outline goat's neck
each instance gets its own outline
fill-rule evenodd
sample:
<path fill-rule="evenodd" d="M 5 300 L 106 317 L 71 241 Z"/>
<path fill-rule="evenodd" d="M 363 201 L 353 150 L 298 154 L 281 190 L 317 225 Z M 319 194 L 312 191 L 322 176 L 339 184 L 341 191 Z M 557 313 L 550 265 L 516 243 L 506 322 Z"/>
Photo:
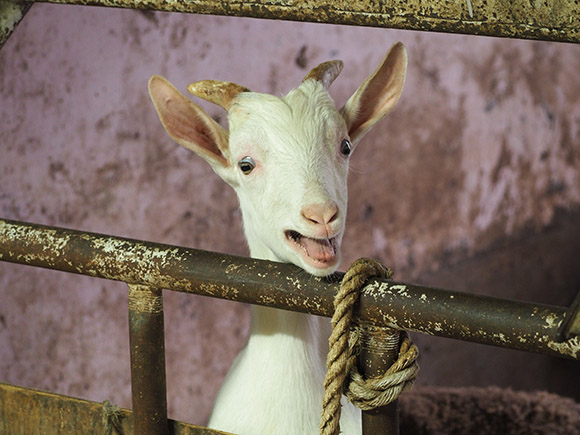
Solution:
<path fill-rule="evenodd" d="M 323 326 L 328 323 L 327 319 L 300 313 L 266 307 L 256 306 L 252 306 L 251 312 L 250 341 L 258 336 L 264 337 L 272 337 L 280 334 L 293 337 L 306 346 L 311 345 L 313 350 L 319 352 L 320 344 L 326 343 L 328 337 L 324 335 L 329 331 Z M 256 242 L 252 237 L 248 237 L 248 242 L 250 249 L 250 253 L 252 258 L 274 261 L 283 261 L 260 241 Z"/>
<path fill-rule="evenodd" d="M 237 358 L 219 394 L 209 426 L 236 433 L 251 434 L 317 434 L 323 391 L 325 344 L 328 338 L 329 326 L 324 328 L 324 323 L 329 324 L 328 319 L 310 315 L 261 306 L 252 306 L 250 333 L 247 345 Z M 280 261 L 270 250 L 258 243 L 249 243 L 252 258 Z"/>

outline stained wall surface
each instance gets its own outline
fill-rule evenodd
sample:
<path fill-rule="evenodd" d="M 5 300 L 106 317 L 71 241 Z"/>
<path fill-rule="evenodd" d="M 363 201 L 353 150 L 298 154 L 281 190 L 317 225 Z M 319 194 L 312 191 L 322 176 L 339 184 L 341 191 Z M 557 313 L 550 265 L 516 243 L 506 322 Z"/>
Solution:
<path fill-rule="evenodd" d="M 335 57 L 346 62 L 343 73 L 332 86 L 332 94 L 340 106 L 378 64 L 393 41 L 404 41 L 410 54 L 406 88 L 398 107 L 367 136 L 351 160 L 349 214 L 342 269 L 359 256 L 374 256 L 393 267 L 396 278 L 520 300 L 567 305 L 580 288 L 580 46 L 575 45 L 311 24 L 36 4 L 0 52 L 0 216 L 8 218 L 243 255 L 247 255 L 235 194 L 200 159 L 171 141 L 161 127 L 147 94 L 147 79 L 153 74 L 165 75 L 183 91 L 188 83 L 206 78 L 235 81 L 257 91 L 281 95 L 297 85 L 311 67 Z M 121 284 L 0 263 L 0 381 L 131 407 L 126 288 Z M 219 385 L 248 332 L 248 307 L 228 302 L 165 292 L 169 416 L 199 424 L 205 423 Z M 579 398 L 578 363 L 416 335 L 422 350 L 420 383 L 436 385 L 496 385 L 528 390 L 543 389 Z M 225 125 L 223 110 L 204 103 L 207 112 Z"/>

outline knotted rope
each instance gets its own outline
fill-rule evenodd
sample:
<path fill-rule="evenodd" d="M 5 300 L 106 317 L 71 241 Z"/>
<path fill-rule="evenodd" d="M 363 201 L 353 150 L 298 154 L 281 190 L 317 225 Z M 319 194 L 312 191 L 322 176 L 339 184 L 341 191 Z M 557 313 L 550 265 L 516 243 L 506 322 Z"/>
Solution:
<path fill-rule="evenodd" d="M 398 398 L 402 392 L 409 390 L 413 385 L 418 375 L 419 368 L 416 360 L 418 356 L 418 347 L 412 342 L 404 331 L 401 335 L 402 339 L 397 359 L 387 370 L 381 377 L 365 379 L 358 371 L 355 365 L 350 372 L 350 381 L 346 395 L 351 402 L 358 408 L 366 411 L 380 407 L 385 406 Z"/>
<path fill-rule="evenodd" d="M 383 377 L 366 379 L 357 371 L 356 361 L 360 345 L 360 330 L 351 328 L 354 304 L 358 301 L 360 292 L 369 278 L 374 277 L 389 279 L 393 276 L 391 270 L 378 262 L 368 259 L 359 259 L 353 263 L 343 278 L 338 292 L 334 300 L 334 314 L 332 318 L 332 331 L 329 341 L 329 352 L 327 356 L 327 371 L 324 382 L 324 390 L 320 428 L 320 435 L 337 435 L 340 431 L 341 397 L 344 390 L 351 403 L 363 410 L 367 410 L 386 405 L 396 399 L 400 393 L 411 388 L 417 376 L 418 368 L 416 361 L 418 354 L 418 350 L 405 333 L 400 347 L 398 359 L 386 372 Z M 347 387 L 345 380 L 350 373 L 350 381 Z"/>

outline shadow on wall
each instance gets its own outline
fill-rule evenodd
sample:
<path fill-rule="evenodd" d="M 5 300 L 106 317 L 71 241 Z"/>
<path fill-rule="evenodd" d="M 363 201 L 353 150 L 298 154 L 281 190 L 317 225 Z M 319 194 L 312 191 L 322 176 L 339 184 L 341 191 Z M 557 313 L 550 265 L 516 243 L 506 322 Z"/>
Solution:
<path fill-rule="evenodd" d="M 569 306 L 580 289 L 580 210 L 567 211 L 559 210 L 550 226 L 541 231 L 523 230 L 518 236 L 510 238 L 498 238 L 489 249 L 464 260 L 453 262 L 448 258 L 457 258 L 457 253 L 449 253 L 438 272 L 423 273 L 416 281 L 427 285 L 498 297 L 522 300 L 550 305 Z M 491 384 L 521 390 L 545 390 L 580 400 L 579 362 L 573 361 L 433 337 L 414 337 L 421 350 L 421 374 L 419 379 L 428 379 L 430 383 L 450 386 L 469 385 L 482 386 Z"/>

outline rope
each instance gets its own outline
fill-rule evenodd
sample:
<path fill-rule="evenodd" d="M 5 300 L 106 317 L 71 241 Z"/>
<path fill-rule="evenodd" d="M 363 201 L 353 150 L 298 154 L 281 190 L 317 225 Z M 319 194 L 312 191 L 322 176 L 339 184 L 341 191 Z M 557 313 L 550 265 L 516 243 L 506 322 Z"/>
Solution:
<path fill-rule="evenodd" d="M 111 402 L 107 400 L 102 403 L 103 407 L 103 414 L 102 418 L 105 429 L 105 435 L 112 435 L 115 433 L 122 434 L 123 432 L 121 421 L 124 417 L 121 408 L 111 403 Z"/>
<path fill-rule="evenodd" d="M 345 389 L 348 398 L 358 407 L 367 410 L 386 405 L 396 399 L 401 392 L 411 388 L 419 370 L 416 361 L 418 353 L 417 347 L 411 343 L 406 334 L 401 345 L 398 359 L 387 371 L 383 377 L 364 380 L 356 368 L 356 362 L 360 341 L 360 332 L 351 331 L 354 304 L 358 301 L 360 291 L 370 277 L 390 279 L 392 275 L 391 270 L 378 262 L 368 259 L 359 259 L 353 263 L 343 278 L 338 292 L 334 300 L 334 313 L 332 319 L 332 331 L 329 341 L 329 352 L 327 356 L 327 371 L 324 382 L 324 390 L 320 428 L 320 435 L 336 435 L 340 432 L 341 396 Z M 349 373 L 351 382 L 346 390 L 345 386 Z"/>
<path fill-rule="evenodd" d="M 355 366 L 353 368 L 350 373 L 350 382 L 346 394 L 349 400 L 358 408 L 366 411 L 387 405 L 397 399 L 401 393 L 410 389 L 413 385 L 418 375 L 419 368 L 416 360 L 418 356 L 418 349 L 416 345 L 411 342 L 407 334 L 403 333 L 403 339 L 399 351 L 398 359 L 389 367 L 383 376 L 376 378 L 364 379 Z"/>

